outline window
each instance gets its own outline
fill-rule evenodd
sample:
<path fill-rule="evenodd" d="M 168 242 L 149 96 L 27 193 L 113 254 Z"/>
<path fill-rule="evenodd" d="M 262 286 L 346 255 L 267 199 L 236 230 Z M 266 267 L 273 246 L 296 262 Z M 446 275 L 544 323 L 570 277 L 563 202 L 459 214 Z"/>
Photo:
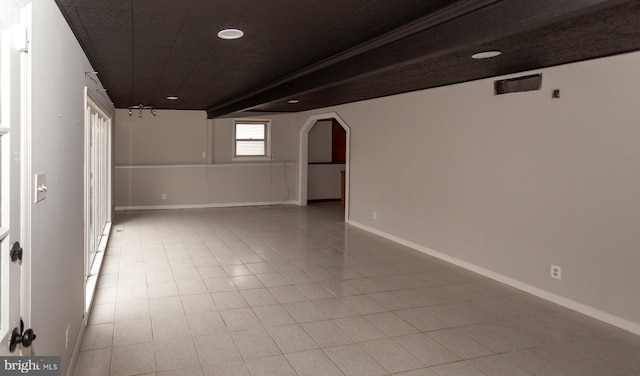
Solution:
<path fill-rule="evenodd" d="M 111 145 L 112 139 L 111 126 L 112 122 L 110 116 L 100 108 L 98 104 L 92 100 L 85 88 L 85 218 L 85 253 L 86 293 L 85 308 L 88 312 L 94 294 L 100 268 L 103 261 L 111 227 Z"/>
<path fill-rule="evenodd" d="M 270 120 L 236 120 L 234 123 L 234 159 L 270 159 Z"/>

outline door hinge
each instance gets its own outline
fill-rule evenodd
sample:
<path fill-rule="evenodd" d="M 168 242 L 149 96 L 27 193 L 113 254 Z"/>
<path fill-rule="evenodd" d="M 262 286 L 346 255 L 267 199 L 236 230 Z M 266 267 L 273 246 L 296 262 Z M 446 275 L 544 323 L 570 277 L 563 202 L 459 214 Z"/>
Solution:
<path fill-rule="evenodd" d="M 22 261 L 23 257 L 23 248 L 21 247 L 19 242 L 15 242 L 12 246 L 10 252 L 10 258 L 12 262 Z"/>

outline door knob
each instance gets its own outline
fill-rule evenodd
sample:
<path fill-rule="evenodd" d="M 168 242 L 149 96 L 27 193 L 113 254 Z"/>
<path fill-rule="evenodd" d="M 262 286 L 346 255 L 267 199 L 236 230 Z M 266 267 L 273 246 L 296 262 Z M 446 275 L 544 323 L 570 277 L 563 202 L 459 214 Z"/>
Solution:
<path fill-rule="evenodd" d="M 20 328 L 16 327 L 13 331 L 9 343 L 9 348 L 10 352 L 14 352 L 18 344 L 21 344 L 23 348 L 29 347 L 36 338 L 35 332 L 31 329 L 24 330 L 24 323 L 21 318 L 20 324 Z"/>

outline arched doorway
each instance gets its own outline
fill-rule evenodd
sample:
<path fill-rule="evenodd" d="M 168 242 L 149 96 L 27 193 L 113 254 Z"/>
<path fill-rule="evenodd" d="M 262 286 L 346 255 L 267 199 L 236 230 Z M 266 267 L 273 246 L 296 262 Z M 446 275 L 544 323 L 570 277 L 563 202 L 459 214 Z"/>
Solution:
<path fill-rule="evenodd" d="M 300 132 L 300 141 L 299 148 L 300 152 L 299 159 L 299 182 L 298 186 L 299 192 L 299 205 L 306 206 L 308 202 L 308 193 L 309 143 L 309 133 L 316 123 L 323 120 L 333 120 L 343 128 L 346 134 L 345 151 L 345 165 L 344 188 L 345 224 L 349 221 L 350 163 L 350 127 L 334 112 L 329 113 L 312 115 L 306 121 Z"/>

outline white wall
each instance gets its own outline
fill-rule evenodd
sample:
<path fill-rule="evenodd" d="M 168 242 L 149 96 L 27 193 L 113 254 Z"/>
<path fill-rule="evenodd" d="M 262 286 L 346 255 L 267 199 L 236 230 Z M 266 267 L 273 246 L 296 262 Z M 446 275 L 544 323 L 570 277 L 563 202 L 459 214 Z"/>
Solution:
<path fill-rule="evenodd" d="M 640 191 L 640 112 L 638 108 L 638 94 L 640 86 L 640 52 L 540 70 L 543 74 L 542 91 L 493 96 L 492 79 L 483 80 L 312 111 L 296 115 L 299 128 L 311 114 L 335 111 L 352 128 L 350 222 L 427 251 L 435 250 L 443 256 L 511 281 L 600 318 L 640 333 L 640 301 L 638 297 L 640 254 L 640 201 L 637 196 Z M 563 279 L 559 281 L 549 278 L 550 263 L 563 267 Z M 561 99 L 551 99 L 552 89 L 561 89 Z M 377 211 L 377 220 L 372 220 L 371 211 Z"/>
<path fill-rule="evenodd" d="M 328 163 L 332 162 L 332 121 L 328 120 L 322 120 L 317 122 L 309 132 L 308 137 L 308 163 Z"/>
<path fill-rule="evenodd" d="M 233 162 L 232 148 L 233 140 L 233 119 L 206 120 L 206 111 L 159 111 L 155 118 L 147 113 L 140 119 L 128 116 L 128 110 L 117 109 L 116 143 L 115 199 L 117 209 L 225 206 L 257 204 L 268 204 L 297 201 L 297 169 L 295 165 L 297 153 L 297 136 L 294 123 L 294 115 L 270 115 L 271 124 L 272 153 L 276 160 L 252 162 Z M 159 149 L 153 139 L 166 146 Z M 206 157 L 200 154 L 206 149 Z"/>
<path fill-rule="evenodd" d="M 115 189 L 116 210 L 131 209 L 154 209 L 161 208 L 235 206 L 286 203 L 296 202 L 297 182 L 297 168 L 295 164 L 286 163 L 286 175 L 284 162 L 264 162 L 257 163 L 167 166 L 122 166 L 115 169 L 116 191 Z M 163 193 L 166 198 L 162 198 Z"/>
<path fill-rule="evenodd" d="M 93 70 L 63 17 L 53 1 L 33 1 L 32 44 L 28 55 L 31 60 L 32 97 L 31 110 L 32 135 L 31 170 L 35 173 L 47 173 L 47 199 L 32 206 L 31 241 L 31 325 L 37 335 L 37 339 L 32 346 L 36 355 L 61 355 L 64 375 L 83 321 L 84 305 L 84 261 L 83 228 L 84 209 L 83 205 L 84 169 L 84 84 L 92 88 L 95 84 L 85 79 L 85 73 Z M 69 347 L 65 348 L 65 333 L 69 325 Z M 104 105 L 109 106 L 109 101 L 97 99 Z M 110 106 L 107 111 L 114 112 Z"/>
<path fill-rule="evenodd" d="M 346 165 L 344 164 L 309 164 L 308 169 L 308 173 L 307 196 L 308 200 L 341 199 L 341 171 L 345 171 Z"/>
<path fill-rule="evenodd" d="M 130 117 L 127 110 L 119 108 L 116 112 L 115 152 L 116 158 L 116 165 L 161 165 L 184 164 L 200 164 L 205 163 L 207 146 L 207 120 L 205 111 L 169 110 L 156 110 L 157 116 L 153 116 L 148 110 L 143 110 L 143 117 L 138 117 L 139 112 L 134 110 Z"/>

